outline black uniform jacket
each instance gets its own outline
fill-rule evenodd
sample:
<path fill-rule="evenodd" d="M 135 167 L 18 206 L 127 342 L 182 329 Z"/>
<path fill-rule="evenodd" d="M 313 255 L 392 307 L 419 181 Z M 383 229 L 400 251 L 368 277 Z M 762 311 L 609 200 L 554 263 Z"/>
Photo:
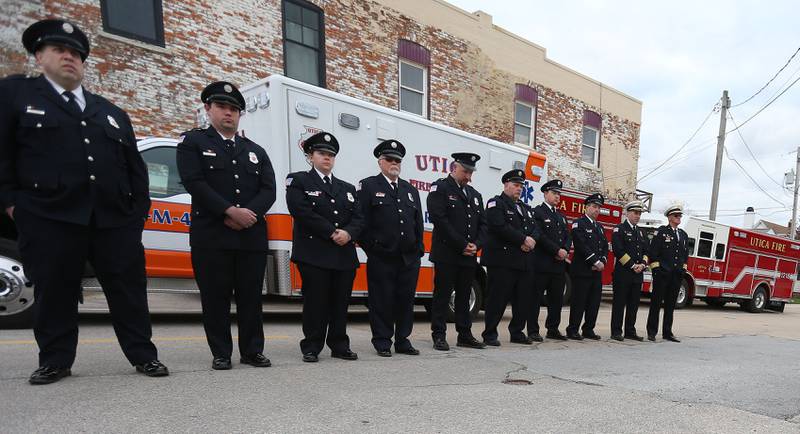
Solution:
<path fill-rule="evenodd" d="M 535 220 L 532 209 L 520 201 L 515 203 L 507 194 L 501 194 L 494 197 L 487 202 L 486 211 L 488 227 L 488 238 L 481 257 L 481 265 L 497 267 L 504 267 L 521 271 L 533 271 L 535 265 L 533 259 L 533 252 L 525 252 L 520 249 L 527 235 L 538 241 L 541 235 Z"/>
<path fill-rule="evenodd" d="M 293 233 L 292 261 L 334 270 L 347 270 L 359 268 L 359 261 L 356 254 L 355 241 L 360 236 L 364 222 L 359 204 L 356 190 L 354 186 L 331 175 L 331 186 L 326 188 L 319 174 L 313 168 L 307 172 L 296 172 L 289 174 L 286 180 L 287 188 L 286 198 L 289 211 L 294 220 Z M 342 229 L 349 233 L 352 239 L 345 246 L 339 246 L 330 238 L 336 229 Z"/>
<path fill-rule="evenodd" d="M 569 253 L 572 243 L 570 234 L 567 228 L 567 223 L 565 218 L 557 209 L 553 211 L 544 203 L 534 207 L 534 216 L 541 232 L 541 236 L 534 250 L 534 255 L 536 263 L 536 271 L 543 273 L 564 273 L 566 270 L 566 262 L 555 259 L 559 249 L 563 249 Z"/>
<path fill-rule="evenodd" d="M 463 192 L 451 175 L 434 182 L 427 198 L 427 207 L 430 219 L 434 225 L 432 236 L 432 244 L 430 258 L 431 262 L 439 262 L 463 266 L 468 266 L 476 264 L 477 260 L 476 256 L 466 256 L 462 254 L 468 243 L 474 243 L 480 251 L 487 239 L 487 229 L 485 213 L 481 195 L 471 186 L 467 184 Z"/>
<path fill-rule="evenodd" d="M 574 254 L 572 262 L 570 266 L 570 274 L 575 276 L 588 277 L 600 275 L 599 271 L 592 270 L 592 266 L 598 261 L 604 264 L 607 262 L 608 248 L 608 241 L 605 236 L 602 225 L 598 221 L 593 221 L 584 215 L 574 221 L 572 227 L 572 237 L 574 241 Z"/>
<path fill-rule="evenodd" d="M 646 265 L 648 261 L 647 251 L 648 247 L 648 240 L 640 228 L 634 229 L 630 223 L 626 221 L 617 225 L 612 234 L 612 248 L 616 261 L 614 269 L 614 273 L 624 273 L 639 276 L 643 274 L 633 272 L 633 265 L 642 264 Z"/>
<path fill-rule="evenodd" d="M 679 241 L 676 237 L 675 232 L 669 225 L 664 225 L 659 227 L 650 243 L 649 256 L 651 269 L 654 274 L 662 272 L 669 273 L 683 273 L 686 268 L 686 264 L 688 257 L 688 234 L 683 230 L 678 227 L 679 237 Z"/>
<path fill-rule="evenodd" d="M 190 242 L 192 247 L 225 249 L 266 250 L 268 244 L 266 226 L 263 217 L 276 200 L 275 176 L 271 162 L 264 148 L 244 137 L 234 136 L 234 150 L 227 150 L 222 136 L 210 125 L 207 129 L 197 129 L 184 133 L 182 142 L 178 144 L 176 159 L 183 185 L 192 197 L 192 214 L 190 230 Z M 249 228 L 237 231 L 224 225 L 225 211 L 232 206 L 250 209 L 259 217 L 259 221 Z"/>
<path fill-rule="evenodd" d="M 0 203 L 3 209 L 13 205 L 39 216 L 59 221 L 88 226 L 93 217 L 96 227 L 105 228 L 125 226 L 135 220 L 144 221 L 150 208 L 148 172 L 139 152 L 130 119 L 124 111 L 104 98 L 83 90 L 86 106 L 82 112 L 70 106 L 44 76 L 32 77 L 17 75 L 0 79 L 0 93 L 2 100 L 0 107 Z"/>
<path fill-rule="evenodd" d="M 416 262 L 424 253 L 423 237 L 424 227 L 422 208 L 418 190 L 405 180 L 398 178 L 396 192 L 382 174 L 362 179 L 359 185 L 358 197 L 364 219 L 364 228 L 359 237 L 359 244 L 369 256 L 402 256 L 404 264 Z"/>

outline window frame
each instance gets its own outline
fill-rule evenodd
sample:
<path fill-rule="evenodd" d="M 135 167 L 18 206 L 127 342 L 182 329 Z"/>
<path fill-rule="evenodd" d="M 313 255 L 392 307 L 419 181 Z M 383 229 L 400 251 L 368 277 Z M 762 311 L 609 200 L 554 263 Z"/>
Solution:
<path fill-rule="evenodd" d="M 155 21 L 155 26 L 156 38 L 154 39 L 127 31 L 111 27 L 109 23 L 109 19 L 108 0 L 100 0 L 101 18 L 103 31 L 107 33 L 138 41 L 144 43 L 160 47 L 165 48 L 164 25 L 163 8 L 163 4 L 162 0 L 152 0 L 153 10 Z"/>
<path fill-rule="evenodd" d="M 428 67 L 421 64 L 401 57 L 398 60 L 398 110 L 404 113 L 407 113 L 428 119 L 428 109 L 429 87 L 428 83 L 429 75 Z M 413 112 L 407 111 L 402 109 L 402 92 L 404 89 L 408 91 L 420 94 L 419 90 L 406 86 L 402 85 L 402 64 L 404 63 L 414 68 L 421 69 L 423 73 L 422 80 L 422 85 L 423 89 L 421 93 L 422 97 L 422 114 L 418 114 Z"/>
<path fill-rule="evenodd" d="M 518 99 L 514 99 L 514 121 L 513 142 L 518 145 L 528 147 L 534 150 L 535 146 L 536 126 L 537 113 L 537 109 L 535 105 L 526 101 L 522 101 Z M 517 112 L 516 108 L 517 104 L 531 108 L 531 114 L 530 125 L 527 125 L 518 121 L 516 117 Z M 529 142 L 527 145 L 516 141 L 516 128 L 517 124 L 530 129 Z"/>
<path fill-rule="evenodd" d="M 323 88 L 327 88 L 326 63 L 325 30 L 325 15 L 323 9 L 312 3 L 302 0 L 281 0 L 281 7 L 282 44 L 283 54 L 283 75 L 290 78 L 294 78 L 288 75 L 287 67 L 288 63 L 286 60 L 287 48 L 287 42 L 300 45 L 316 51 L 318 55 L 318 70 L 319 84 L 307 83 Z M 296 41 L 288 41 L 287 36 L 286 24 L 287 20 L 286 7 L 286 3 L 291 3 L 299 7 L 312 10 L 317 13 L 319 17 L 318 28 L 318 43 L 319 47 L 315 48 Z"/>
<path fill-rule="evenodd" d="M 584 124 L 582 126 L 581 147 L 580 158 L 582 163 L 587 164 L 594 166 L 599 167 L 599 152 L 600 130 L 593 126 Z M 585 129 L 589 129 L 595 132 L 595 142 L 593 147 L 594 151 L 593 158 L 593 162 L 588 162 L 583 159 L 583 147 L 592 148 L 592 147 L 584 142 Z"/>

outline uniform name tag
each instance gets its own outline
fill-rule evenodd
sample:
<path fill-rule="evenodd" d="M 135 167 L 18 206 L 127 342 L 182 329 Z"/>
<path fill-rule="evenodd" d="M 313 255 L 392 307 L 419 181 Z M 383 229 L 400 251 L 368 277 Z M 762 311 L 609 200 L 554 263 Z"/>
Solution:
<path fill-rule="evenodd" d="M 375 195 L 375 197 L 385 197 L 385 193 L 381 192 L 376 192 Z"/>
<path fill-rule="evenodd" d="M 216 153 L 210 150 L 202 152 L 203 156 L 207 156 L 216 157 L 217 155 Z"/>
<path fill-rule="evenodd" d="M 312 196 L 316 197 L 320 196 L 321 192 L 322 191 L 305 191 L 305 192 L 308 196 Z"/>
<path fill-rule="evenodd" d="M 458 198 L 454 195 L 450 195 L 448 196 L 449 200 L 454 201 L 458 200 L 456 199 Z"/>
<path fill-rule="evenodd" d="M 35 107 L 29 106 L 26 109 L 26 113 L 37 115 L 45 115 L 46 112 L 43 110 L 33 108 Z"/>
<path fill-rule="evenodd" d="M 545 223 L 549 223 L 552 221 L 549 219 L 545 219 L 544 221 Z"/>
<path fill-rule="evenodd" d="M 508 211 L 507 209 L 506 214 L 511 215 L 515 214 L 514 213 L 513 211 Z"/>

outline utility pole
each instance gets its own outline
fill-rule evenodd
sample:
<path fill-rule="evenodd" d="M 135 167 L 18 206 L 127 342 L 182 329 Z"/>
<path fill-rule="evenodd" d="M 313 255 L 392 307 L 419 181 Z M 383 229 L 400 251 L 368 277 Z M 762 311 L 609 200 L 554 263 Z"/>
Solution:
<path fill-rule="evenodd" d="M 719 133 L 717 144 L 717 149 L 711 201 L 709 216 L 710 221 L 716 220 L 716 215 L 719 191 L 719 185 L 721 173 L 722 159 L 724 148 L 727 114 L 727 110 L 730 105 L 730 100 L 728 96 L 728 91 L 724 89 L 721 101 Z"/>
<path fill-rule="evenodd" d="M 800 180 L 800 146 L 798 146 L 796 158 L 796 165 L 794 185 L 793 196 L 793 206 L 792 219 L 790 222 L 789 228 L 790 232 L 789 235 L 792 240 L 796 239 L 797 223 L 796 225 L 798 202 L 798 183 Z"/>

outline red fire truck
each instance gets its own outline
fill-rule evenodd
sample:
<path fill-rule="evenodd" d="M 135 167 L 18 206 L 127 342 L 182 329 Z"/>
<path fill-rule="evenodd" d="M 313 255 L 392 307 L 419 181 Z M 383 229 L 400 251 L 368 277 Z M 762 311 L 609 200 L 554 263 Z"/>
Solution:
<path fill-rule="evenodd" d="M 800 242 L 689 216 L 680 225 L 689 235 L 689 257 L 686 274 L 679 294 L 676 308 L 691 305 L 694 299 L 701 299 L 711 306 L 722 306 L 729 302 L 738 303 L 749 312 L 761 312 L 766 309 L 783 311 L 786 303 L 791 301 L 792 293 L 796 290 L 800 276 Z M 651 276 L 646 272 L 643 292 L 649 295 Z M 647 229 L 651 236 L 656 228 L 652 227 Z"/>

